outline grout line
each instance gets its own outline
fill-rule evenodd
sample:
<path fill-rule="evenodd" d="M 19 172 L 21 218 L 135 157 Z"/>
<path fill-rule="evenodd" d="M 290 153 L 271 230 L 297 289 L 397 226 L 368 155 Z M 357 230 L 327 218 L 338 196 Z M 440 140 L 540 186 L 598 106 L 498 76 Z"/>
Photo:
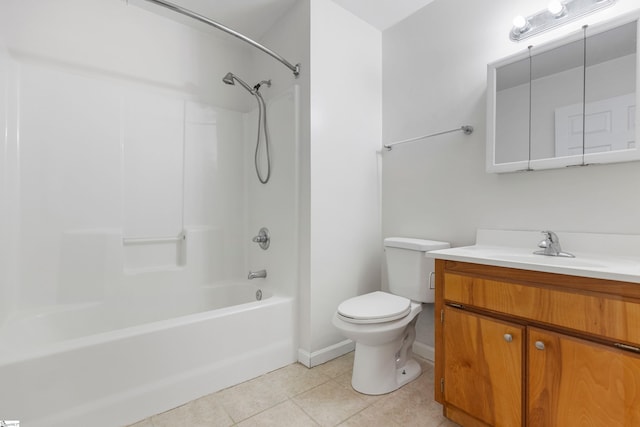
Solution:
<path fill-rule="evenodd" d="M 310 414 L 306 411 L 299 405 L 291 397 L 290 401 L 297 407 L 308 417 L 317 425 L 320 426 L 322 425 Z"/>

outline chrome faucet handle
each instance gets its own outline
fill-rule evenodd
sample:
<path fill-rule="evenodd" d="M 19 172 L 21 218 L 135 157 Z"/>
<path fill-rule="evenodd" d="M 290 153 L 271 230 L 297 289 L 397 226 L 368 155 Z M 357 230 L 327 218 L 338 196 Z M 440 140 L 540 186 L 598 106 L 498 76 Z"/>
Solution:
<path fill-rule="evenodd" d="M 252 238 L 252 241 L 259 244 L 260 247 L 264 250 L 268 249 L 270 245 L 270 236 L 269 231 L 266 227 L 262 227 L 259 231 L 258 235 Z"/>
<path fill-rule="evenodd" d="M 545 235 L 547 241 L 548 240 L 552 243 L 559 243 L 559 239 L 557 235 L 557 234 L 552 231 L 547 230 L 545 231 L 541 231 L 541 233 Z"/>

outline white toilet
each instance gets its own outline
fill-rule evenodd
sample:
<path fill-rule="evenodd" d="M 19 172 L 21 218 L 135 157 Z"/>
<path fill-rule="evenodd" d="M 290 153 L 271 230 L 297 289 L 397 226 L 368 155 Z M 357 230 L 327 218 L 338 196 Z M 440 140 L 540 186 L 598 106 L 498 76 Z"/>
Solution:
<path fill-rule="evenodd" d="M 333 318 L 333 324 L 348 338 L 356 342 L 352 381 L 353 388 L 361 393 L 373 395 L 385 394 L 395 390 L 418 377 L 421 372 L 420 365 L 412 358 L 412 347 L 415 337 L 415 325 L 423 303 L 432 303 L 436 299 L 432 283 L 433 259 L 425 257 L 425 252 L 432 250 L 450 248 L 450 243 L 409 238 L 386 238 L 384 242 L 390 293 L 378 291 L 348 299 L 340 304 Z"/>

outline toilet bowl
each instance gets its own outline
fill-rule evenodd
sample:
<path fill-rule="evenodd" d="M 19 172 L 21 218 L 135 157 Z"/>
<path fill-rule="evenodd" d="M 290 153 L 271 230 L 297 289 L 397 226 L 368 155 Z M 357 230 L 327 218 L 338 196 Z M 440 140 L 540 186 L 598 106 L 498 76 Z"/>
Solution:
<path fill-rule="evenodd" d="M 352 381 L 352 387 L 361 393 L 373 395 L 385 394 L 395 390 L 418 377 L 421 372 L 420 365 L 413 359 L 411 350 L 415 337 L 415 325 L 418 315 L 422 309 L 422 303 L 411 301 L 405 298 L 378 291 L 347 300 L 340 306 L 333 319 L 333 324 L 343 335 L 356 343 Z M 369 319 L 365 318 L 355 319 L 341 313 L 340 309 L 346 303 L 381 301 L 386 297 L 395 298 L 403 298 L 406 302 L 406 312 L 400 317 L 395 313 L 389 316 L 390 321 L 381 316 Z M 344 307 L 343 311 L 348 312 Z"/>
<path fill-rule="evenodd" d="M 333 325 L 346 337 L 355 342 L 355 351 L 352 381 L 352 387 L 357 391 L 365 394 L 378 395 L 392 392 L 418 377 L 421 373 L 421 368 L 417 361 L 413 359 L 412 347 L 415 340 L 415 326 L 423 303 L 433 301 L 433 287 L 429 284 L 434 261 L 424 256 L 425 251 L 451 247 L 449 243 L 407 238 L 389 238 L 384 240 L 389 279 L 389 292 L 377 291 L 347 299 L 340 304 L 332 320 Z"/>

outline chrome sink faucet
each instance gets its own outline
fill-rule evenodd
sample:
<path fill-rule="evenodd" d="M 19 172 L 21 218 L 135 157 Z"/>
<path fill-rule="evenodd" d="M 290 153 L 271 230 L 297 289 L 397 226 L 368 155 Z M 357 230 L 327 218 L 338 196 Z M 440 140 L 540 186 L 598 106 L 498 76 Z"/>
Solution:
<path fill-rule="evenodd" d="M 558 236 L 554 232 L 550 231 L 542 231 L 541 233 L 545 235 L 544 239 L 538 243 L 538 247 L 543 249 L 538 251 L 534 251 L 534 254 L 549 256 L 553 256 L 566 257 L 574 258 L 575 256 L 570 253 L 562 251 Z"/>

